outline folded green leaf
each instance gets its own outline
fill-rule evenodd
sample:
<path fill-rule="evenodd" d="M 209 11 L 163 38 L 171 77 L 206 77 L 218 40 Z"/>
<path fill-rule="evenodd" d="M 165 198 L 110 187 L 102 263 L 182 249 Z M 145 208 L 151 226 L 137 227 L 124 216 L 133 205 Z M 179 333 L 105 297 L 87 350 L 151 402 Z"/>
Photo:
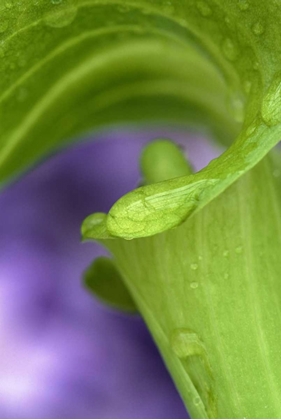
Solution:
<path fill-rule="evenodd" d="M 61 147 L 81 133 L 107 125 L 123 122 L 144 123 L 161 121 L 182 123 L 197 126 L 207 125 L 215 136 L 227 143 L 233 140 L 239 129 L 241 118 L 244 114 L 245 93 L 238 93 L 240 83 L 236 74 L 225 59 L 210 59 L 214 51 L 212 44 L 215 40 L 206 35 L 206 46 L 197 34 L 196 26 L 207 29 L 205 12 L 191 3 L 183 7 L 181 2 L 175 0 L 172 7 L 164 1 L 106 1 L 91 1 L 63 0 L 58 2 L 41 0 L 33 2 L 26 0 L 19 2 L 11 0 L 8 6 L 1 4 L 2 29 L 0 35 L 0 122 L 0 182 L 4 183 L 47 154 Z M 219 27 L 220 13 L 213 10 L 211 22 Z M 223 79 L 221 70 L 233 83 L 230 92 Z M 221 68 L 216 67 L 218 61 L 222 64 Z"/>
<path fill-rule="evenodd" d="M 198 173 L 141 187 L 118 201 L 107 215 L 91 216 L 83 226 L 84 239 L 98 237 L 111 248 L 132 294 L 147 321 L 192 414 L 199 417 L 280 417 L 280 318 L 278 297 L 280 293 L 280 205 L 272 177 L 272 169 L 265 162 L 251 170 L 279 141 L 281 132 L 281 30 L 281 9 L 278 1 L 230 0 L 47 0 L 11 0 L 0 3 L 0 184 L 4 184 L 50 153 L 64 146 L 82 133 L 113 124 L 165 122 L 185 124 L 197 129 L 208 127 L 210 133 L 230 148 Z M 152 235 L 156 236 L 127 242 L 122 240 L 108 241 L 111 236 L 132 239 Z M 175 226 L 179 228 L 156 235 Z"/>
<path fill-rule="evenodd" d="M 281 243 L 280 159 L 273 167 L 268 157 L 190 219 L 177 228 L 151 237 L 128 241 L 121 239 L 107 240 L 103 242 L 114 256 L 116 263 L 125 275 L 126 282 L 158 346 L 184 400 L 192 418 L 281 418 L 281 379 L 280 326 L 281 267 L 280 263 Z"/>

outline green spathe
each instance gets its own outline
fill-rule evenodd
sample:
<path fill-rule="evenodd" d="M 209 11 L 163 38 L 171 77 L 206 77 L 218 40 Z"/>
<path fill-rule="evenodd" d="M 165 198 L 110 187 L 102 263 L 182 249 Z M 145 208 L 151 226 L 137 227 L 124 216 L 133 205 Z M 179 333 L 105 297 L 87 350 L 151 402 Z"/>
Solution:
<path fill-rule="evenodd" d="M 208 178 L 217 179 L 221 174 L 219 185 L 209 190 L 208 197 L 200 202 L 203 206 L 259 161 L 279 140 L 278 100 L 280 67 L 279 57 L 281 41 L 279 19 L 281 12 L 276 2 L 247 2 L 248 8 L 241 8 L 239 1 L 192 1 L 168 0 L 98 1 L 63 0 L 59 2 L 40 0 L 33 2 L 24 0 L 1 6 L 2 29 L 0 35 L 1 46 L 0 79 L 0 181 L 4 183 L 48 153 L 66 144 L 65 139 L 72 139 L 79 133 L 106 125 L 124 122 L 142 123 L 169 122 L 187 123 L 199 128 L 203 121 L 215 136 L 227 144 L 236 137 L 245 119 L 245 128 L 232 148 L 231 159 L 226 162 L 227 153 L 208 169 Z M 246 130 L 254 120 L 257 131 L 255 153 L 251 151 L 252 139 L 246 135 Z"/>
<path fill-rule="evenodd" d="M 277 185 L 271 161 L 267 158 L 199 212 L 176 229 L 150 237 L 128 241 L 122 239 L 102 241 L 104 245 L 111 251 L 130 291 L 148 325 L 192 417 L 197 418 L 281 418 L 281 363 L 280 342 L 281 338 L 280 281 L 281 274 L 280 255 L 281 251 L 280 196 L 280 180 Z"/>
<path fill-rule="evenodd" d="M 90 216 L 83 225 L 83 239 L 97 238 L 111 249 L 134 300 L 146 320 L 193 417 L 280 417 L 280 279 L 280 210 L 279 194 L 275 188 L 275 173 L 266 155 L 280 140 L 281 9 L 278 1 L 230 0 L 125 0 L 121 1 L 105 0 L 11 0 L 0 4 L 0 181 L 3 186 L 48 154 L 64 146 L 79 134 L 122 123 L 181 123 L 196 129 L 207 128 L 212 136 L 229 148 L 200 172 L 142 186 L 120 199 L 106 215 Z"/>

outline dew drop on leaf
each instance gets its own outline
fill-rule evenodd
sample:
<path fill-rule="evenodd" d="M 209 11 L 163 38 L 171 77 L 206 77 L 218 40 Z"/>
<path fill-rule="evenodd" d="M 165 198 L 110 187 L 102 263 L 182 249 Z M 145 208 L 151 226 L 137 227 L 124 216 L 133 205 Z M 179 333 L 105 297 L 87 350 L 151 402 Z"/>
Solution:
<path fill-rule="evenodd" d="M 244 251 L 243 250 L 242 246 L 238 246 L 238 248 L 237 246 L 235 250 L 236 254 L 240 254 Z"/>
<path fill-rule="evenodd" d="M 170 14 L 175 12 L 175 8 L 171 0 L 167 0 L 163 5 L 163 9 L 166 13 Z"/>
<path fill-rule="evenodd" d="M 237 48 L 231 40 L 230 38 L 226 38 L 223 43 L 222 46 L 223 55 L 230 61 L 233 61 L 237 60 L 238 56 L 238 52 Z"/>
<path fill-rule="evenodd" d="M 263 99 L 261 110 L 261 114 L 264 121 L 268 126 L 272 126 L 276 125 L 281 122 L 281 76 L 276 77 L 265 95 Z"/>
<path fill-rule="evenodd" d="M 182 359 L 190 356 L 199 355 L 203 355 L 205 352 L 205 348 L 202 342 L 196 333 L 185 328 L 174 329 L 172 333 L 170 341 L 172 349 L 176 355 L 178 357 Z"/>
<path fill-rule="evenodd" d="M 245 108 L 245 99 L 241 92 L 237 91 L 235 92 L 231 92 L 228 98 L 227 105 L 228 108 L 233 117 L 237 122 L 241 122 L 244 120 Z"/>
<path fill-rule="evenodd" d="M 239 0 L 238 2 L 238 6 L 241 11 L 246 11 L 249 7 L 249 2 L 246 0 Z"/>
<path fill-rule="evenodd" d="M 58 0 L 52 0 L 53 5 L 51 10 L 47 14 L 44 20 L 47 25 L 54 28 L 62 28 L 72 23 L 76 16 L 77 12 L 77 7 L 72 0 L 62 0 L 58 2 Z"/>
<path fill-rule="evenodd" d="M 194 405 L 197 406 L 201 404 L 202 402 L 199 396 L 196 396 L 193 400 Z"/>
<path fill-rule="evenodd" d="M 190 284 L 190 288 L 195 289 L 197 289 L 199 285 L 198 282 L 193 282 L 191 283 Z"/>
<path fill-rule="evenodd" d="M 259 22 L 258 22 L 253 25 L 252 30 L 255 35 L 259 36 L 263 34 L 265 30 L 264 26 Z"/>
<path fill-rule="evenodd" d="M 209 5 L 204 1 L 198 1 L 196 4 L 196 6 L 199 12 L 203 17 L 207 17 L 211 15 L 212 13 L 212 11 Z"/>

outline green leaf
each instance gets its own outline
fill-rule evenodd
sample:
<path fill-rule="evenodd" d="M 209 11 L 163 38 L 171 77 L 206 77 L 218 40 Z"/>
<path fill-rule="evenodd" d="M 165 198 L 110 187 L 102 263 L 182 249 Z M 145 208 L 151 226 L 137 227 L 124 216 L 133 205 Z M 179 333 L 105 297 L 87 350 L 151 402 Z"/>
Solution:
<path fill-rule="evenodd" d="M 8 8 L 4 2 L 0 7 L 4 31 L 0 32 L 0 121 L 0 182 L 4 183 L 51 152 L 74 140 L 76 136 L 104 126 L 123 123 L 144 123 L 168 122 L 188 124 L 199 127 L 203 121 L 218 138 L 230 143 L 241 125 L 234 121 L 224 106 L 228 88 L 215 66 L 196 44 L 194 37 L 183 23 L 179 23 L 177 16 L 172 16 L 162 7 L 165 2 L 93 1 L 63 0 L 56 2 L 49 0 L 23 1 L 10 0 Z"/>
<path fill-rule="evenodd" d="M 281 243 L 280 163 L 278 173 L 268 157 L 190 219 L 177 228 L 151 237 L 128 241 L 121 239 L 103 241 L 113 255 L 131 293 L 147 323 L 192 417 L 197 418 L 281 418 L 281 358 L 280 347 Z"/>
<path fill-rule="evenodd" d="M 279 1 L 229 0 L 78 0 L 11 0 L 0 3 L 0 182 L 4 185 L 44 157 L 75 140 L 78 135 L 110 125 L 130 124 L 173 123 L 189 125 L 194 129 L 208 129 L 210 134 L 229 147 L 223 154 L 198 173 L 141 187 L 118 201 L 107 215 L 91 216 L 83 227 L 84 239 L 99 238 L 110 247 L 117 259 L 119 269 L 133 297 L 148 323 L 192 415 L 200 417 L 280 417 L 280 316 L 279 311 L 280 273 L 280 205 L 267 159 L 254 168 L 280 139 L 281 127 L 281 30 L 281 10 Z M 156 235 L 128 242 L 121 239 L 107 241 L 110 237 L 139 238 Z"/>
<path fill-rule="evenodd" d="M 103 302 L 113 307 L 113 308 L 128 312 L 138 312 L 137 308 L 128 290 L 124 284 L 123 280 L 113 261 L 111 259 L 103 257 L 99 257 L 89 267 L 84 274 L 84 284 L 95 296 Z"/>
<path fill-rule="evenodd" d="M 79 68 L 74 66 L 59 86 L 52 90 L 56 98 L 56 110 L 61 109 L 59 98 L 71 92 L 68 105 L 73 101 L 77 104 L 77 83 L 82 97 L 85 87 L 88 99 L 90 88 L 92 101 L 85 101 L 76 108 L 77 124 L 82 122 L 81 111 L 90 117 L 85 126 L 79 125 L 79 130 L 84 130 L 107 123 L 122 122 L 148 122 L 152 116 L 155 122 L 161 117 L 169 120 L 190 122 L 194 125 L 205 123 L 219 139 L 226 135 L 225 143 L 237 137 L 230 147 L 217 159 L 197 174 L 180 179 L 143 187 L 131 193 L 116 203 L 110 211 L 105 225 L 109 235 L 116 237 L 133 238 L 149 236 L 177 226 L 208 203 L 259 162 L 280 139 L 280 99 L 280 34 L 278 22 L 280 18 L 280 8 L 274 0 L 266 4 L 254 4 L 245 0 L 237 2 L 204 1 L 183 3 L 176 0 L 171 4 L 164 0 L 154 1 L 138 0 L 121 5 L 115 2 L 91 4 L 101 19 L 107 9 L 106 17 L 114 16 L 112 26 L 123 36 L 107 39 L 104 34 L 99 38 L 104 40 L 103 48 L 88 55 Z M 109 99 L 99 102 L 100 95 Z M 82 13 L 84 9 L 80 4 L 78 10 Z M 78 24 L 78 18 L 71 25 Z M 59 126 L 66 127 L 65 122 Z M 103 116 L 100 121 L 98 114 Z M 110 3 L 110 13 L 107 7 Z"/>

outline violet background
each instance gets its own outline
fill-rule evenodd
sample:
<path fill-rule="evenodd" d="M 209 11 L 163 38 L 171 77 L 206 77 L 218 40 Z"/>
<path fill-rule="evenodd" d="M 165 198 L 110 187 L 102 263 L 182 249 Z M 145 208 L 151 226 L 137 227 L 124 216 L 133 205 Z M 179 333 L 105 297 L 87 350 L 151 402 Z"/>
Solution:
<path fill-rule="evenodd" d="M 81 277 L 83 271 L 95 257 L 106 252 L 94 243 L 80 244 L 80 224 L 86 216 L 97 211 L 108 211 L 110 207 L 120 196 L 136 187 L 140 179 L 138 160 L 141 149 L 147 141 L 160 137 L 172 138 L 185 147 L 196 171 L 205 165 L 220 152 L 200 137 L 186 133 L 182 130 L 155 129 L 138 131 L 131 130 L 101 133 L 90 141 L 72 147 L 47 160 L 1 193 L 0 200 L 0 418 L 187 418 L 187 413 L 152 340 L 143 322 L 139 317 L 126 315 L 111 310 L 97 302 L 82 286 Z"/>

